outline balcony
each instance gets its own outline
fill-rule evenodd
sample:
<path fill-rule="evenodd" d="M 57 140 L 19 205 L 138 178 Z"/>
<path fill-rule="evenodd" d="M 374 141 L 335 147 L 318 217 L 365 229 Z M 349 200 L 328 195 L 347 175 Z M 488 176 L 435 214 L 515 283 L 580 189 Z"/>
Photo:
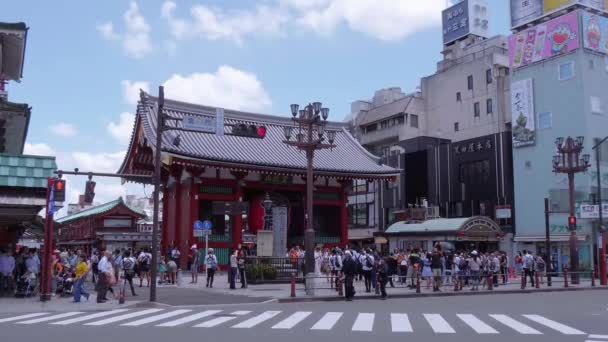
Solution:
<path fill-rule="evenodd" d="M 374 131 L 361 135 L 360 142 L 363 145 L 371 145 L 388 142 L 389 141 L 399 141 L 399 134 L 400 130 L 404 125 L 399 125 L 397 126 L 392 126 L 387 128 L 381 129 Z"/>
<path fill-rule="evenodd" d="M 424 221 L 432 219 L 440 218 L 440 208 L 437 206 L 430 206 L 432 207 L 409 208 L 402 210 L 394 212 L 396 221 Z"/>

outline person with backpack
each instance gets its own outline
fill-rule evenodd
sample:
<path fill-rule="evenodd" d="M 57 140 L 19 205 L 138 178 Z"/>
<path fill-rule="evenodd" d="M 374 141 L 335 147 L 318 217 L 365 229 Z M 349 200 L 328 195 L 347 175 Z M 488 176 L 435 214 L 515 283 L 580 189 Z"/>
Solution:
<path fill-rule="evenodd" d="M 147 247 L 142 250 L 142 251 L 137 260 L 139 265 L 140 277 L 140 283 L 139 287 L 142 287 L 144 277 L 147 281 L 147 287 L 151 286 L 150 285 L 150 267 L 152 256 L 149 252 Z"/>
<path fill-rule="evenodd" d="M 205 263 L 207 272 L 207 276 L 206 287 L 211 288 L 213 287 L 214 276 L 217 269 L 218 265 L 217 257 L 215 256 L 213 248 L 209 248 L 208 251 L 208 255 L 206 256 Z"/>
<path fill-rule="evenodd" d="M 534 260 L 533 256 L 527 251 L 525 250 L 523 251 L 524 255 L 523 257 L 524 287 L 528 276 L 530 277 L 530 282 L 532 287 L 534 287 Z"/>
<path fill-rule="evenodd" d="M 340 279 L 343 265 L 342 264 L 342 258 L 338 252 L 338 250 L 334 248 L 332 251 L 332 255 L 330 256 L 329 263 L 330 263 L 332 283 L 334 284 L 337 291 L 338 291 L 340 284 Z"/>
<path fill-rule="evenodd" d="M 198 249 L 196 244 L 193 244 L 191 248 L 191 266 L 190 264 L 191 276 L 192 280 L 189 284 L 197 284 L 198 279 L 199 259 L 199 254 Z"/>
<path fill-rule="evenodd" d="M 480 282 L 480 273 L 483 269 L 483 263 L 482 258 L 478 257 L 478 252 L 475 250 L 471 252 L 471 255 L 467 263 L 469 267 L 472 285 L 471 291 L 478 291 Z"/>
<path fill-rule="evenodd" d="M 371 293 L 372 277 L 372 272 L 374 264 L 374 258 L 364 249 L 360 257 L 360 262 L 362 266 L 363 273 L 365 282 L 366 293 Z"/>
<path fill-rule="evenodd" d="M 540 254 L 535 258 L 535 270 L 539 275 L 539 277 L 541 284 L 544 284 L 543 279 L 546 275 L 546 265 L 544 257 L 544 255 Z"/>
<path fill-rule="evenodd" d="M 409 265 L 407 273 L 409 278 L 411 279 L 411 283 L 409 287 L 411 289 L 415 289 L 416 287 L 416 283 L 417 273 L 420 269 L 420 265 L 421 259 L 419 254 L 418 253 L 418 249 L 413 249 L 411 253 L 409 255 Z"/>
<path fill-rule="evenodd" d="M 122 259 L 122 263 L 121 267 L 124 273 L 125 283 L 128 282 L 131 290 L 132 296 L 138 296 L 135 292 L 133 283 L 133 279 L 135 275 L 135 271 L 136 259 L 131 256 L 131 252 L 127 250 L 124 254 L 124 256 Z"/>
<path fill-rule="evenodd" d="M 384 301 L 387 298 L 386 285 L 389 279 L 389 274 L 388 265 L 386 261 L 386 260 L 381 257 L 379 257 L 377 263 L 377 272 L 378 284 L 381 295 L 381 297 Z"/>
<path fill-rule="evenodd" d="M 344 274 L 345 284 L 345 297 L 347 301 L 352 301 L 355 294 L 354 283 L 354 279 L 357 273 L 357 264 L 352 256 L 351 251 L 347 250 L 344 254 L 343 267 L 342 269 Z"/>

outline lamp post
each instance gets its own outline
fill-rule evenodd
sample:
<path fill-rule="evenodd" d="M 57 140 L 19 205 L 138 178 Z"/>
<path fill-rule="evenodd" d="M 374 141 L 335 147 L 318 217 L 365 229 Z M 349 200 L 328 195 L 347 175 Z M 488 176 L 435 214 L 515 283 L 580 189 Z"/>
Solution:
<path fill-rule="evenodd" d="M 321 102 L 315 102 L 304 107 L 301 111 L 298 104 L 292 104 L 290 107 L 292 115 L 292 119 L 296 127 L 288 126 L 284 127 L 285 144 L 292 146 L 306 153 L 307 164 L 306 183 L 306 227 L 304 239 L 305 251 L 305 269 L 306 279 L 305 286 L 307 295 L 314 295 L 314 255 L 315 233 L 313 226 L 313 185 L 314 181 L 313 168 L 314 151 L 318 150 L 335 148 L 334 142 L 336 135 L 336 131 L 326 131 L 326 125 L 329 112 L 329 108 L 323 108 Z M 290 140 L 295 127 L 298 131 L 295 141 Z"/>
<path fill-rule="evenodd" d="M 580 136 L 575 139 L 571 137 L 566 138 L 558 137 L 555 142 L 557 152 L 553 157 L 553 171 L 556 173 L 563 173 L 568 175 L 569 191 L 569 213 L 568 224 L 570 232 L 570 264 L 571 280 L 572 284 L 579 284 L 579 276 L 577 272 L 578 268 L 578 262 L 579 258 L 578 254 L 576 230 L 575 204 L 574 177 L 576 173 L 585 172 L 590 166 L 589 162 L 591 157 L 587 154 L 580 156 L 583 149 L 584 137 Z"/>
<path fill-rule="evenodd" d="M 597 196 L 599 207 L 599 213 L 598 222 L 599 230 L 601 233 L 601 237 L 598 242 L 599 256 L 599 267 L 600 285 L 608 285 L 607 276 L 606 263 L 606 259 L 605 255 L 606 251 L 606 230 L 603 226 L 603 214 L 602 191 L 601 185 L 600 152 L 601 145 L 607 140 L 608 140 L 608 136 L 598 142 L 593 146 L 593 150 L 595 150 L 596 167 L 597 177 Z"/>
<path fill-rule="evenodd" d="M 269 193 L 266 193 L 265 198 L 262 202 L 262 205 L 265 211 L 264 212 L 264 230 L 269 230 L 270 211 L 271 211 L 273 203 L 270 197 Z"/>

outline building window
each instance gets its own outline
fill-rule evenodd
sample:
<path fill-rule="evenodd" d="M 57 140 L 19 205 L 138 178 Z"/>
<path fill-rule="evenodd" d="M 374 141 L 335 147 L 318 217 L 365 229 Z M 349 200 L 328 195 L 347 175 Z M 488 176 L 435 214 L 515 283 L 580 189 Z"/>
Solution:
<path fill-rule="evenodd" d="M 353 183 L 353 193 L 367 193 L 368 191 L 368 185 L 367 181 L 363 180 L 354 180 Z"/>
<path fill-rule="evenodd" d="M 486 82 L 487 84 L 491 84 L 493 80 L 492 71 L 491 69 L 487 69 L 486 72 Z"/>
<path fill-rule="evenodd" d="M 473 76 L 471 75 L 469 75 L 467 79 L 467 89 L 469 90 L 473 90 L 473 85 L 474 87 L 473 80 Z"/>
<path fill-rule="evenodd" d="M 381 129 L 385 129 L 389 127 L 389 120 L 383 120 L 383 122 L 382 120 L 380 124 L 381 128 Z"/>
<path fill-rule="evenodd" d="M 372 124 L 365 127 L 365 133 L 369 133 L 377 130 L 377 124 Z"/>
<path fill-rule="evenodd" d="M 356 227 L 368 227 L 368 223 L 369 203 L 358 203 L 354 204 L 348 206 L 349 215 L 349 224 Z"/>
<path fill-rule="evenodd" d="M 493 112 L 493 102 L 491 98 L 486 100 L 486 104 L 487 114 L 492 114 Z"/>
<path fill-rule="evenodd" d="M 539 130 L 546 129 L 550 129 L 552 126 L 552 112 L 542 112 L 538 114 L 538 126 Z"/>
<path fill-rule="evenodd" d="M 478 161 L 460 164 L 459 177 L 460 183 L 471 185 L 483 185 L 488 183 L 490 178 L 490 160 L 482 160 Z"/>
<path fill-rule="evenodd" d="M 410 126 L 416 128 L 418 128 L 418 115 L 411 114 L 410 117 Z"/>
<path fill-rule="evenodd" d="M 602 113 L 601 104 L 601 100 L 599 97 L 595 96 L 592 96 L 590 97 L 591 113 L 596 114 L 600 114 Z"/>
<path fill-rule="evenodd" d="M 558 80 L 563 81 L 563 80 L 567 80 L 573 78 L 575 75 L 574 68 L 574 64 L 573 60 L 568 62 L 560 63 L 558 67 Z"/>
<path fill-rule="evenodd" d="M 480 104 L 479 102 L 475 102 L 474 105 L 474 117 L 480 117 Z"/>
<path fill-rule="evenodd" d="M 454 124 L 454 131 L 457 132 L 459 131 L 459 124 L 460 123 L 456 122 Z"/>
<path fill-rule="evenodd" d="M 600 155 L 600 162 L 608 162 L 608 141 L 604 141 L 599 147 Z M 600 140 L 599 138 L 595 138 L 594 141 L 594 146 L 598 144 Z M 602 200 L 604 200 L 604 197 L 602 197 Z M 595 156 L 592 157 L 595 159 Z"/>
<path fill-rule="evenodd" d="M 457 92 L 456 95 L 456 100 L 457 102 L 461 102 L 462 100 L 461 96 L 461 92 Z"/>

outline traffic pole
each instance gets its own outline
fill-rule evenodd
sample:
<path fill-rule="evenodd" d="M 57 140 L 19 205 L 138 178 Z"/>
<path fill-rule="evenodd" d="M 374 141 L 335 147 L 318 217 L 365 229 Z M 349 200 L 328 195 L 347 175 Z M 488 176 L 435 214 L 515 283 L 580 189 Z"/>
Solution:
<path fill-rule="evenodd" d="M 291 275 L 290 282 L 290 286 L 291 292 L 290 296 L 293 298 L 296 297 L 296 280 L 295 273 L 292 273 Z"/>
<path fill-rule="evenodd" d="M 493 276 L 494 275 L 490 274 L 487 276 L 488 286 L 488 290 L 493 290 Z"/>
<path fill-rule="evenodd" d="M 566 268 L 565 267 L 563 271 L 564 281 L 564 287 L 566 288 L 570 287 L 568 285 L 568 269 Z"/>
<path fill-rule="evenodd" d="M 416 286 L 416 292 L 417 294 L 421 293 L 420 274 L 417 270 L 417 272 L 416 277 L 417 275 Z"/>
<path fill-rule="evenodd" d="M 54 203 L 50 202 L 55 200 L 51 198 L 51 193 L 53 189 L 56 178 L 50 177 L 47 180 L 46 210 L 45 219 L 44 242 L 42 267 L 41 272 L 41 283 L 40 300 L 43 302 L 49 301 L 52 296 L 51 280 L 52 276 L 52 262 L 54 213 Z M 53 210 L 49 209 L 53 206 Z"/>
<path fill-rule="evenodd" d="M 539 272 L 535 272 L 535 288 L 539 289 L 540 287 L 540 277 Z"/>
<path fill-rule="evenodd" d="M 526 277 L 525 272 L 522 272 L 521 275 L 521 289 L 524 290 L 526 286 Z"/>

